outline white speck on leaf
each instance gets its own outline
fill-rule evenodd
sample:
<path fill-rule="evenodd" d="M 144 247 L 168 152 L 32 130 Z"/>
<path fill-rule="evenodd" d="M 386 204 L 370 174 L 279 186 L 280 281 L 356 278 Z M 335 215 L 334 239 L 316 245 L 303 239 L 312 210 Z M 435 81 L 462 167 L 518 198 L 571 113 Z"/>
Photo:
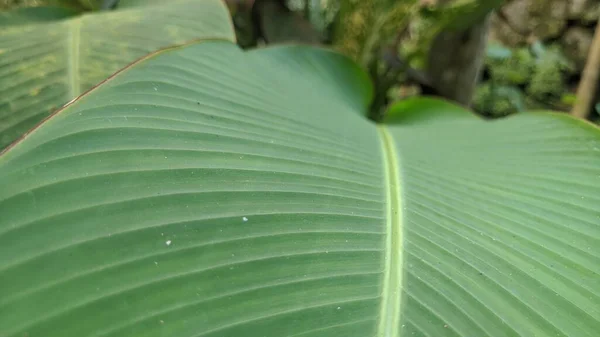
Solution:
<path fill-rule="evenodd" d="M 242 216 L 242 220 L 245 222 L 249 221 L 248 220 L 248 218 L 244 216 L 243 218 Z"/>
<path fill-rule="evenodd" d="M 338 306 L 337 309 L 338 310 L 340 310 L 342 308 Z"/>
<path fill-rule="evenodd" d="M 153 264 L 158 265 L 158 262 L 156 261 L 153 262 L 155 263 Z"/>
<path fill-rule="evenodd" d="M 165 242 L 167 246 L 171 245 L 172 241 L 170 240 L 168 240 Z"/>

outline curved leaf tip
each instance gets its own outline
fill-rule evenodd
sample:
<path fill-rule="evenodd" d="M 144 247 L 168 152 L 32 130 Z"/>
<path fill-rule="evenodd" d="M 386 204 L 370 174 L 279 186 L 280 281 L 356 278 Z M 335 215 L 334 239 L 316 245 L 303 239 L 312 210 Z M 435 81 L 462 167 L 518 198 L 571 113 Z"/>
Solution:
<path fill-rule="evenodd" d="M 250 55 L 258 54 L 257 58 L 262 58 L 268 55 L 277 59 L 281 59 L 285 63 L 289 65 L 296 63 L 296 67 L 303 67 L 305 71 L 314 70 L 322 76 L 327 77 L 335 84 L 332 88 L 341 92 L 346 92 L 356 106 L 357 110 L 362 116 L 366 116 L 368 108 L 372 102 L 374 95 L 374 85 L 368 73 L 357 63 L 347 56 L 337 51 L 330 48 L 321 46 L 296 44 L 291 43 L 289 44 L 280 44 L 263 48 L 257 48 L 246 52 Z"/>

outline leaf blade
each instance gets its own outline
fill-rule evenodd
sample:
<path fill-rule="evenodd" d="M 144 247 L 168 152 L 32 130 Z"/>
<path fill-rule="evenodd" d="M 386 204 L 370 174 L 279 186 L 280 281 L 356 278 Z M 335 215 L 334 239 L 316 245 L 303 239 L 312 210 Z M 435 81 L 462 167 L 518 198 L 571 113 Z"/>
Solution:
<path fill-rule="evenodd" d="M 235 37 L 227 9 L 220 0 L 203 0 L 199 1 L 178 1 L 165 5 L 139 6 L 116 11 L 94 13 L 56 22 L 9 27 L 2 30 L 0 41 L 0 63 L 5 66 L 0 74 L 0 148 L 3 148 L 58 108 L 128 64 L 145 55 L 158 49 L 200 38 L 216 38 L 234 41 Z"/>
<path fill-rule="evenodd" d="M 426 316 L 439 323 L 422 328 L 424 333 L 444 335 L 444 330 L 453 329 L 446 335 L 533 335 L 592 336 L 599 326 L 600 314 L 593 304 L 599 299 L 597 267 L 600 255 L 596 247 L 600 236 L 597 223 L 600 216 L 597 200 L 600 193 L 598 170 L 600 157 L 594 154 L 600 147 L 598 129 L 563 116 L 531 113 L 516 116 L 492 123 L 450 114 L 434 122 L 428 116 L 419 120 L 411 119 L 409 125 L 390 125 L 402 158 L 408 212 L 406 222 L 408 278 L 405 293 L 410 301 L 403 325 Z M 559 183 L 566 178 L 569 183 Z"/>
<path fill-rule="evenodd" d="M 327 89 L 337 78 L 326 74 L 327 68 L 334 74 L 341 69 L 321 67 L 305 68 L 298 64 L 337 65 L 353 73 L 352 63 L 339 62 L 339 56 L 323 50 L 299 53 L 293 48 L 266 50 L 259 61 L 259 52 L 244 53 L 229 43 L 213 41 L 163 53 L 142 61 L 84 96 L 47 121 L 0 157 L 1 182 L 9 187 L 0 193 L 0 210 L 14 209 L 0 220 L 1 257 L 2 307 L 13 309 L 0 317 L 1 323 L 10 322 L 11 332 L 55 331 L 56 335 L 157 335 L 170 332 L 186 335 L 238 334 L 248 331 L 288 334 L 360 326 L 356 333 L 372 333 L 376 323 L 383 238 L 381 191 L 378 186 L 380 165 L 364 160 L 374 155 L 368 145 L 379 146 L 376 130 L 357 136 L 357 131 L 369 123 L 353 110 L 364 107 L 369 91 Z M 343 129 L 336 129 L 332 116 L 322 116 L 323 108 L 350 114 Z M 267 90 L 275 107 L 294 102 L 292 111 L 275 110 L 258 97 Z M 21 236 L 28 237 L 17 253 L 9 243 Z M 319 102 L 307 102 L 302 92 L 324 98 Z M 264 72 L 264 63 L 289 72 Z M 300 318 L 313 321 L 310 326 L 289 323 Z M 78 258 L 94 251 L 104 251 L 96 258 Z M 269 309 L 255 298 L 272 298 Z M 63 306 L 48 307 L 60 295 Z M 347 145 L 337 144 L 339 137 L 347 139 Z M 28 207 L 36 207 L 36 212 L 22 213 Z M 228 312 L 209 309 L 213 307 L 228 308 Z M 61 190 L 61 197 L 47 197 Z M 60 169 L 67 163 L 73 170 Z M 339 149 L 332 157 L 329 149 Z M 184 71 L 195 76 L 182 77 Z M 60 265 L 70 259 L 66 269 Z M 264 273 L 251 272 L 261 267 Z"/>
<path fill-rule="evenodd" d="M 383 326 L 396 335 L 491 336 L 550 334 L 569 336 L 593 336 L 600 321 L 596 306 L 600 231 L 597 223 L 600 185 L 598 177 L 600 138 L 596 127 L 558 114 L 523 114 L 494 122 L 484 122 L 447 103 L 429 100 L 403 102 L 394 123 L 378 127 L 390 135 L 386 152 L 376 126 L 361 117 L 370 93 L 354 65 L 325 50 L 290 47 L 244 52 L 226 42 L 213 41 L 171 50 L 146 58 L 74 102 L 0 156 L 0 227 L 0 325 L 15 333 L 110 336 L 204 335 L 378 336 Z M 395 238 L 390 216 L 394 207 L 402 211 Z M 403 295 L 392 299 L 392 311 L 385 303 L 395 290 Z M 401 251 L 391 251 L 389 241 L 396 239 Z M 396 281 L 385 272 L 402 271 Z M 426 109 L 422 117 L 410 109 Z M 349 87 L 337 88 L 341 79 Z"/>

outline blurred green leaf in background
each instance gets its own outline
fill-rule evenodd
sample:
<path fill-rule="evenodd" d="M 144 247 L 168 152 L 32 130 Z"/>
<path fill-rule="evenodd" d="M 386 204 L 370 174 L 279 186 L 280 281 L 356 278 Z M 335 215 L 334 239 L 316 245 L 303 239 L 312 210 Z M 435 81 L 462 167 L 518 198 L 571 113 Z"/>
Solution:
<path fill-rule="evenodd" d="M 233 39 L 227 9 L 221 1 L 197 0 L 181 0 L 165 3 L 161 1 L 141 2 L 122 0 L 119 10 L 86 14 L 70 18 L 64 14 L 67 10 L 40 7 L 16 10 L 2 14 L 0 25 L 0 63 L 3 67 L 0 73 L 0 149 L 6 146 L 56 109 L 84 92 L 121 68 L 152 51 L 200 38 L 224 38 Z M 16 19 L 22 21 L 20 25 L 14 25 Z M 39 17 L 48 19 L 41 23 Z M 30 21 L 26 18 L 35 18 Z"/>

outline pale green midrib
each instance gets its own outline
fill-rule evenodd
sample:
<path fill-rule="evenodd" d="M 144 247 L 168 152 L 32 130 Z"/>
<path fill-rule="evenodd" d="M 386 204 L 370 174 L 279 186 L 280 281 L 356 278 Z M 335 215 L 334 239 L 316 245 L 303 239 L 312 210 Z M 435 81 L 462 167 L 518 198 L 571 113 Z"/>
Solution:
<path fill-rule="evenodd" d="M 79 61 L 80 53 L 80 41 L 82 18 L 77 18 L 69 21 L 69 32 L 67 48 L 68 75 L 69 85 L 68 99 L 70 100 L 76 98 L 80 93 Z"/>
<path fill-rule="evenodd" d="M 380 312 L 380 318 L 377 335 L 379 337 L 395 337 L 399 336 L 399 328 L 401 308 L 402 258 L 402 210 L 400 196 L 401 188 L 400 190 L 398 159 L 393 139 L 389 134 L 385 126 L 377 126 L 381 140 L 383 151 L 383 155 L 385 178 L 385 187 L 387 192 L 386 229 L 387 234 L 384 278 L 383 283 L 382 300 Z"/>

